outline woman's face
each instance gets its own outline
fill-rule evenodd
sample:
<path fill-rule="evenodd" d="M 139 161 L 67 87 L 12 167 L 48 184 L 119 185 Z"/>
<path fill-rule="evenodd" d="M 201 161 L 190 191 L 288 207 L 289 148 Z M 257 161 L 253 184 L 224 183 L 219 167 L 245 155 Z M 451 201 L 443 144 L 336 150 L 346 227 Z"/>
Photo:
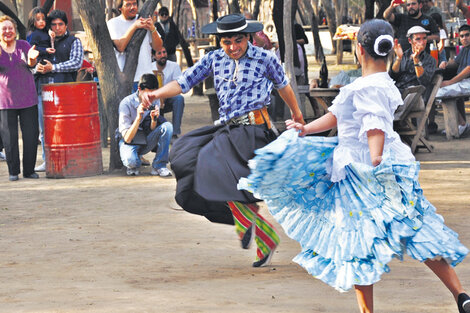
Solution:
<path fill-rule="evenodd" d="M 6 20 L 0 23 L 0 40 L 5 43 L 10 43 L 15 41 L 16 37 L 16 30 L 14 25 L 11 21 L 7 20 Z"/>

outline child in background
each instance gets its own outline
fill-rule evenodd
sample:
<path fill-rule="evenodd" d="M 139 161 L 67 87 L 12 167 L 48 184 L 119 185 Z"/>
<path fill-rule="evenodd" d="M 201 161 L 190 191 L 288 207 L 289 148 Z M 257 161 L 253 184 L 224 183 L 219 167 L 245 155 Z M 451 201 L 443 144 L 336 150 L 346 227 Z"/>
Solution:
<path fill-rule="evenodd" d="M 30 11 L 28 19 L 28 28 L 32 33 L 27 37 L 27 41 L 32 45 L 36 45 L 36 49 L 38 50 L 40 54 L 38 58 L 38 62 L 44 59 L 49 59 L 50 55 L 55 54 L 55 49 L 51 47 L 51 38 L 47 31 L 46 24 L 46 17 L 47 13 L 43 8 L 39 7 L 35 7 Z"/>
<path fill-rule="evenodd" d="M 46 18 L 47 12 L 41 7 L 35 7 L 30 11 L 28 19 L 28 28 L 32 33 L 27 37 L 27 41 L 32 45 L 36 45 L 36 48 L 39 52 L 38 63 L 45 59 L 51 60 L 56 50 L 51 46 L 53 43 L 53 39 L 50 35 L 54 36 L 53 32 L 48 33 L 46 25 Z M 43 112 L 41 92 L 41 86 L 39 82 L 39 74 L 35 74 L 35 82 L 38 95 L 38 108 L 39 130 L 40 130 L 39 139 L 42 145 L 42 157 L 44 162 L 35 168 L 35 172 L 44 172 L 46 168 L 45 160 L 46 160 L 44 148 L 44 129 Z"/>

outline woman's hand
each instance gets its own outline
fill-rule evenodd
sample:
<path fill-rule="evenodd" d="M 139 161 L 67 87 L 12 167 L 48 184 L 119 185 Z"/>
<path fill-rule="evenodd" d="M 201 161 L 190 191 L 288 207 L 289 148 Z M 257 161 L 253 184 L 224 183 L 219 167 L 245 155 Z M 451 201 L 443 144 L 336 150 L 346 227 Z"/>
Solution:
<path fill-rule="evenodd" d="M 33 45 L 29 50 L 27 55 L 29 60 L 36 60 L 39 55 L 39 51 L 35 49 L 36 47 L 36 45 Z"/>
<path fill-rule="evenodd" d="M 306 134 L 305 128 L 304 124 L 297 122 L 294 121 L 289 119 L 285 121 L 288 130 L 289 129 L 295 129 L 299 131 L 300 131 L 299 136 L 305 136 Z"/>
<path fill-rule="evenodd" d="M 374 157 L 371 161 L 372 161 L 372 165 L 375 167 L 379 165 L 382 161 L 382 156 L 378 156 Z"/>

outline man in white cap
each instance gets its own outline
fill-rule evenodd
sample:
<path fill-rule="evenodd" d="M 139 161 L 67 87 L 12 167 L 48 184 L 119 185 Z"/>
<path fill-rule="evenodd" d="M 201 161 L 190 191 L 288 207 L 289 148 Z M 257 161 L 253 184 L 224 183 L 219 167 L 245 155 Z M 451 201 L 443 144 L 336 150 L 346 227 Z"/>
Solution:
<path fill-rule="evenodd" d="M 148 103 L 157 98 L 168 98 L 189 90 L 209 76 L 213 76 L 215 89 L 220 103 L 219 114 L 219 125 L 203 127 L 188 133 L 175 141 L 170 154 L 170 161 L 177 180 L 176 202 L 189 212 L 203 215 L 211 221 L 235 225 L 243 248 L 248 249 L 254 237 L 257 245 L 257 257 L 252 266 L 257 267 L 269 264 L 272 255 L 279 242 L 279 238 L 271 224 L 258 213 L 257 199 L 251 193 L 236 189 L 239 178 L 249 175 L 248 160 L 254 157 L 254 151 L 275 139 L 266 106 L 270 103 L 270 93 L 274 86 L 291 110 L 293 120 L 304 123 L 293 91 L 282 67 L 275 55 L 271 52 L 254 46 L 249 41 L 249 34 L 263 30 L 263 24 L 256 22 L 248 23 L 242 15 L 232 14 L 220 18 L 202 28 L 203 34 L 216 34 L 222 48 L 206 54 L 203 58 L 176 80 L 146 95 Z"/>
<path fill-rule="evenodd" d="M 396 58 L 393 63 L 391 68 L 390 75 L 396 82 L 396 86 L 401 92 L 408 87 L 412 86 L 421 85 L 425 86 L 427 88 L 429 87 L 435 71 L 437 67 L 436 60 L 429 54 L 425 50 L 427 42 L 427 34 L 430 32 L 420 26 L 414 26 L 408 30 L 407 35 L 410 46 L 412 47 L 405 51 L 404 51 L 396 38 L 394 47 Z"/>

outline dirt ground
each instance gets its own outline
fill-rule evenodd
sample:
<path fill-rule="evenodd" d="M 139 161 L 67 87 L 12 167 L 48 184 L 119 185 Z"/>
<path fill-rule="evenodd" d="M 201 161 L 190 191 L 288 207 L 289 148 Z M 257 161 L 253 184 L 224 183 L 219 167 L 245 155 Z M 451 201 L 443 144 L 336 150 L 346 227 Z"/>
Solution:
<path fill-rule="evenodd" d="M 180 210 L 173 199 L 176 184 L 174 178 L 151 177 L 149 167 L 139 177 L 126 177 L 123 170 L 92 177 L 68 179 L 47 179 L 42 172 L 39 180 L 20 179 L 16 182 L 8 182 L 6 165 L 3 161 L 0 166 L 0 312 L 62 313 L 67 312 L 167 312 L 173 313 L 224 312 L 249 313 L 358 312 L 354 292 L 341 293 L 313 278 L 290 260 L 299 252 L 299 245 L 286 237 L 278 225 L 282 241 L 273 258 L 271 266 L 262 268 L 251 268 L 256 249 L 242 250 L 232 227 L 210 223 L 203 218 Z M 422 161 L 421 183 L 425 194 L 446 220 L 447 225 L 459 233 L 462 242 L 470 247 L 470 205 L 468 189 L 470 178 L 470 138 L 446 141 L 443 135 L 432 136 L 435 149 L 434 153 L 420 152 L 416 157 Z M 457 309 L 449 292 L 425 266 L 407 257 L 404 262 L 392 261 L 390 274 L 385 274 L 375 288 L 376 312 L 399 313 L 456 313 Z M 182 132 L 210 123 L 209 102 L 203 97 L 187 97 Z M 455 269 L 470 292 L 470 262 L 468 258 Z M 107 167 L 109 154 L 108 149 L 103 149 L 103 165 Z M 264 207 L 264 215 L 273 221 Z"/>

